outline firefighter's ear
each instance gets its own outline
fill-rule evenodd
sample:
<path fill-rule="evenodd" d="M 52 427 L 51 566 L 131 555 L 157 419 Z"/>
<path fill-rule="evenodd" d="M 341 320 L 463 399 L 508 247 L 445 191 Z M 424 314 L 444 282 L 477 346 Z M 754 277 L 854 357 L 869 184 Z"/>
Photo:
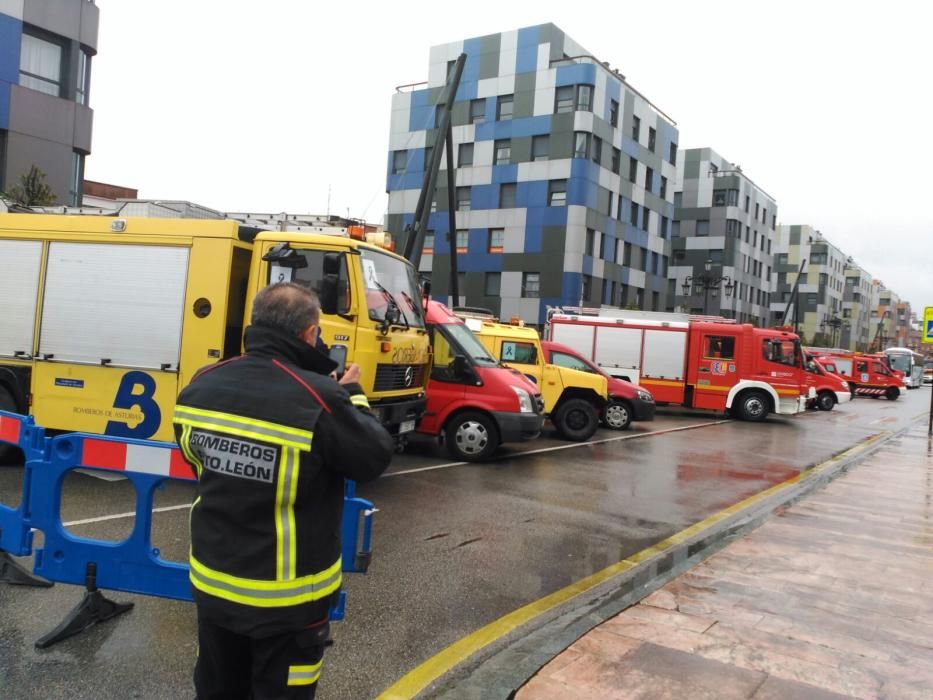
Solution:
<path fill-rule="evenodd" d="M 313 347 L 316 346 L 319 333 L 319 326 L 315 324 L 311 324 L 298 336 L 306 343 Z"/>

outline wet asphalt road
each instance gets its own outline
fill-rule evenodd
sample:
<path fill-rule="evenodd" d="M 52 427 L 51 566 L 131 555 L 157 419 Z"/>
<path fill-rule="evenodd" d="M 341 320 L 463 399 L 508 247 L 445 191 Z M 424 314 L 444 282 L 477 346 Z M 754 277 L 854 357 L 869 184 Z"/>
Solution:
<path fill-rule="evenodd" d="M 877 433 L 901 427 L 930 406 L 926 387 L 893 402 L 859 399 L 829 413 L 812 412 L 795 418 L 771 418 L 765 424 L 717 423 L 722 417 L 704 413 L 668 412 L 623 434 L 601 431 L 594 439 L 608 442 L 575 446 L 547 437 L 508 451 L 494 462 L 480 465 L 452 464 L 445 454 L 428 443 L 413 445 L 408 454 L 398 457 L 384 478 L 359 490 L 377 505 L 373 563 L 367 576 L 347 576 L 348 619 L 333 626 L 336 645 L 327 654 L 318 698 L 372 698 L 408 671 L 458 639 L 501 616 L 618 561 Z M 81 597 L 80 588 L 60 584 L 49 590 L 0 586 L 0 698 L 11 700 L 38 698 L 193 698 L 190 675 L 196 652 L 193 608 L 190 604 L 109 592 L 111 599 L 137 603 L 132 612 L 42 652 L 34 650 L 33 641 L 56 625 Z M 134 510 L 130 486 L 73 473 L 64 484 L 63 522 L 99 518 Z M 187 550 L 187 511 L 174 510 L 154 515 L 153 543 L 166 558 L 183 559 Z M 120 540 L 132 527 L 132 518 L 124 517 L 71 526 L 75 534 Z M 0 467 L 0 503 L 16 503 L 21 469 Z M 155 508 L 190 503 L 192 487 L 172 482 L 156 499 Z M 675 428 L 689 429 L 654 436 L 648 433 Z"/>

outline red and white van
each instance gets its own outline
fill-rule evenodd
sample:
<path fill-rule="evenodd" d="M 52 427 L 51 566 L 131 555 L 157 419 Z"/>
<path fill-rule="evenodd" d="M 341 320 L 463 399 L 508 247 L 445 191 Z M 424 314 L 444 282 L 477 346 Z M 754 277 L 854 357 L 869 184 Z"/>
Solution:
<path fill-rule="evenodd" d="M 836 404 L 848 402 L 852 397 L 848 382 L 842 377 L 824 367 L 817 358 L 810 356 L 807 360 L 805 377 L 808 387 L 813 387 L 816 393 L 815 397 L 809 399 L 808 406 L 826 411 L 832 410 Z"/>
<path fill-rule="evenodd" d="M 453 315 L 447 307 L 436 301 L 430 300 L 426 303 L 425 316 L 433 351 L 433 363 L 426 393 L 427 401 L 425 413 L 417 427 L 419 433 L 441 437 L 452 458 L 468 461 L 481 461 L 490 457 L 500 444 L 528 440 L 539 436 L 544 422 L 543 405 L 538 388 L 517 370 L 506 368 L 493 358 L 460 318 Z"/>
<path fill-rule="evenodd" d="M 853 396 L 868 396 L 876 398 L 884 397 L 893 401 L 899 398 L 903 385 L 903 379 L 895 375 L 882 358 L 870 355 L 834 352 L 820 356 L 816 359 L 827 369 L 846 379 Z"/>

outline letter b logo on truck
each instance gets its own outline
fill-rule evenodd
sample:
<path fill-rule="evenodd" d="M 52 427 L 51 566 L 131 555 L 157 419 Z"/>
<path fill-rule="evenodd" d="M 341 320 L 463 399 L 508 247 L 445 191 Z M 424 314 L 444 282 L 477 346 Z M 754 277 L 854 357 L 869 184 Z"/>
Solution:
<path fill-rule="evenodd" d="M 161 423 L 161 411 L 154 398 L 156 383 L 152 377 L 144 372 L 138 371 L 130 371 L 123 376 L 114 400 L 113 408 L 129 410 L 135 408 L 142 414 L 143 419 L 134 428 L 130 428 L 128 422 L 113 420 L 108 421 L 104 433 L 111 436 L 141 439 L 150 438 L 158 430 Z"/>

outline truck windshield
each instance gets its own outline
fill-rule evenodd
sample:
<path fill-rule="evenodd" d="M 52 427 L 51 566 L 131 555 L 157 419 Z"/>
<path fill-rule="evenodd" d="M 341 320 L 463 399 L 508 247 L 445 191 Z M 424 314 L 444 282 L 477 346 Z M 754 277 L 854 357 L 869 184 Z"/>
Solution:
<path fill-rule="evenodd" d="M 370 249 L 360 248 L 362 269 L 366 290 L 366 301 L 370 320 L 384 321 L 387 310 L 394 306 L 399 309 L 402 324 L 417 327 L 424 327 L 423 312 L 420 303 L 420 297 L 413 267 L 403 260 Z"/>
<path fill-rule="evenodd" d="M 439 327 L 447 337 L 451 346 L 476 364 L 487 366 L 495 366 L 497 362 L 464 324 L 444 324 Z"/>

